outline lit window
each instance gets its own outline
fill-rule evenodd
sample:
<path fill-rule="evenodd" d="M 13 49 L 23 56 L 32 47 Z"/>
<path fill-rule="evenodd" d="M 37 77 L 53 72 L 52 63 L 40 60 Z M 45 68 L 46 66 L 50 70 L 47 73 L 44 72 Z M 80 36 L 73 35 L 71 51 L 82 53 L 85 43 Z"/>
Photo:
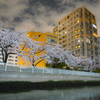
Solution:
<path fill-rule="evenodd" d="M 80 48 L 80 45 L 78 45 L 78 48 Z"/>
<path fill-rule="evenodd" d="M 75 30 L 75 33 L 77 33 L 77 30 Z"/>
<path fill-rule="evenodd" d="M 77 35 L 74 37 L 77 38 Z"/>
<path fill-rule="evenodd" d="M 97 34 L 93 33 L 94 36 L 97 37 Z"/>
<path fill-rule="evenodd" d="M 76 21 L 79 22 L 79 20 Z"/>
<path fill-rule="evenodd" d="M 79 33 L 79 28 L 78 31 Z"/>
<path fill-rule="evenodd" d="M 77 46 L 74 47 L 77 48 Z"/>
<path fill-rule="evenodd" d="M 77 41 L 80 42 L 80 40 Z"/>
<path fill-rule="evenodd" d="M 87 37 L 86 40 L 86 42 L 90 43 L 90 41 Z"/>
<path fill-rule="evenodd" d="M 29 34 L 26 35 L 29 36 Z"/>
<path fill-rule="evenodd" d="M 80 37 L 79 33 L 78 36 L 79 37 Z"/>
<path fill-rule="evenodd" d="M 94 23 L 93 26 L 93 27 L 97 29 L 97 27 Z"/>

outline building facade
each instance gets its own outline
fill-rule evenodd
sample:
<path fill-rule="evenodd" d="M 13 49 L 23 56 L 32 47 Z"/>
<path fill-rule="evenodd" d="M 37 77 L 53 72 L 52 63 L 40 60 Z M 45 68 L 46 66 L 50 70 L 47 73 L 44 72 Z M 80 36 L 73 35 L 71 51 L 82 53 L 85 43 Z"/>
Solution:
<path fill-rule="evenodd" d="M 99 66 L 100 64 L 100 37 L 98 37 L 98 46 L 99 50 L 98 48 L 99 56 Z"/>
<path fill-rule="evenodd" d="M 57 43 L 58 36 L 55 34 L 47 32 L 43 33 L 39 32 L 35 32 L 31 31 L 32 32 L 28 32 L 27 35 L 28 37 L 36 41 L 45 43 L 46 44 L 52 44 L 50 45 Z M 46 67 L 46 64 L 44 63 L 46 63 L 45 60 L 45 59 L 41 61 L 41 62 L 38 61 L 42 60 L 40 59 L 35 62 L 36 63 L 39 62 L 37 65 L 35 66 L 40 67 Z M 30 63 L 29 62 L 25 62 L 24 60 L 19 57 L 19 64 L 24 65 L 30 65 Z M 43 54 L 46 52 L 41 52 Z M 37 56 L 39 56 L 38 54 Z M 35 65 L 35 64 L 34 64 L 34 65 Z"/>
<path fill-rule="evenodd" d="M 98 57 L 98 41 L 97 26 L 96 19 L 93 13 L 91 13 L 88 9 L 83 6 L 84 7 L 81 7 L 73 11 L 58 22 L 58 25 L 53 29 L 53 33 L 58 35 L 58 42 L 62 47 L 64 49 L 69 49 L 70 52 L 77 57 L 89 58 L 94 59 L 97 57 Z"/>

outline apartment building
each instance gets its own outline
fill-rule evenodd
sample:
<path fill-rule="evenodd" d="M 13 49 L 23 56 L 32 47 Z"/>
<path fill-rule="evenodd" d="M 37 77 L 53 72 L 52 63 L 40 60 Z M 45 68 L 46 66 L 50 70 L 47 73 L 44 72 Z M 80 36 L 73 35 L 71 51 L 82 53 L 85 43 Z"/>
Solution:
<path fill-rule="evenodd" d="M 58 22 L 58 25 L 53 29 L 53 33 L 58 35 L 58 42 L 62 47 L 64 49 L 69 49 L 70 52 L 77 57 L 89 58 L 94 59 L 97 57 L 98 57 L 98 42 L 97 25 L 95 15 L 88 10 L 88 9 L 83 6 L 84 7 L 81 7 L 73 11 Z"/>
<path fill-rule="evenodd" d="M 17 65 L 18 61 L 18 57 L 17 54 L 13 54 L 10 54 L 8 57 L 7 63 L 10 64 L 12 64 Z M 11 52 L 12 51 L 14 53 L 15 51 L 15 49 L 10 48 L 9 51 Z M 17 48 L 16 47 L 16 49 L 17 49 Z"/>
<path fill-rule="evenodd" d="M 9 54 L 11 55 L 8 56 L 7 63 L 10 64 L 17 65 L 18 59 L 17 54 Z M 1 47 L 0 50 L 0 63 L 3 63 L 2 56 Z M 13 53 L 14 53 L 14 51 L 11 47 L 11 49 L 9 49 L 9 51 L 13 51 Z"/>
<path fill-rule="evenodd" d="M 8 58 L 7 63 L 10 64 L 18 65 L 17 64 L 18 60 L 18 58 L 16 54 L 11 54 L 8 56 Z M 2 57 L 1 46 L 0 49 L 0 63 L 3 63 Z M 10 48 L 8 52 L 11 51 L 13 51 L 13 53 L 14 53 L 14 50 L 13 48 Z M 0 25 L 0 30 L 3 30 L 2 25 Z M 2 21 L 0 21 L 0 24 L 2 24 Z"/>

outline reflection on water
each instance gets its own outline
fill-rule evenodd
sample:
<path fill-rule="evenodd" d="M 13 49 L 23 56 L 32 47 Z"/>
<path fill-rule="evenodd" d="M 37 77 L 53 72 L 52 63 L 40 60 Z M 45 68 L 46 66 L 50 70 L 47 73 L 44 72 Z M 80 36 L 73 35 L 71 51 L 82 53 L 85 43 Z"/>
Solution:
<path fill-rule="evenodd" d="M 49 90 L 35 90 L 28 92 L 14 93 L 4 94 L 0 94 L 0 100 L 100 100 L 100 86 L 98 87 L 92 87 L 76 88 L 63 89 Z"/>

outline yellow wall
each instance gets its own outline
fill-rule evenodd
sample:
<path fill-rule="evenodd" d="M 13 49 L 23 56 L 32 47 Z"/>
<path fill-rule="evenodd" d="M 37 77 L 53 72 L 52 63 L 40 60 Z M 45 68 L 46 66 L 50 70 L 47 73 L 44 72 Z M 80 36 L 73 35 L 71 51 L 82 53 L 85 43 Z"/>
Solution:
<path fill-rule="evenodd" d="M 58 36 L 52 33 L 47 32 L 43 33 L 37 32 L 30 31 L 32 32 L 28 32 L 27 35 L 27 36 L 36 41 L 37 41 L 41 42 L 45 44 L 46 43 L 53 44 L 49 42 L 48 43 L 48 38 L 51 39 L 55 40 L 56 43 L 58 38 L 56 37 Z M 24 65 L 30 64 L 31 65 L 29 62 L 25 62 L 21 57 L 18 57 L 19 61 L 18 65 L 19 64 Z M 44 58 L 44 60 L 37 64 L 36 66 L 41 67 L 46 67 L 45 62 L 46 61 Z M 46 51 L 42 52 L 39 54 L 37 54 L 38 57 L 41 53 L 44 54 L 45 52 Z M 35 64 L 39 61 L 42 59 L 40 59 L 36 61 Z M 43 45 L 43 44 L 42 43 L 42 45 Z M 26 48 L 26 50 L 27 50 L 27 49 Z"/>

